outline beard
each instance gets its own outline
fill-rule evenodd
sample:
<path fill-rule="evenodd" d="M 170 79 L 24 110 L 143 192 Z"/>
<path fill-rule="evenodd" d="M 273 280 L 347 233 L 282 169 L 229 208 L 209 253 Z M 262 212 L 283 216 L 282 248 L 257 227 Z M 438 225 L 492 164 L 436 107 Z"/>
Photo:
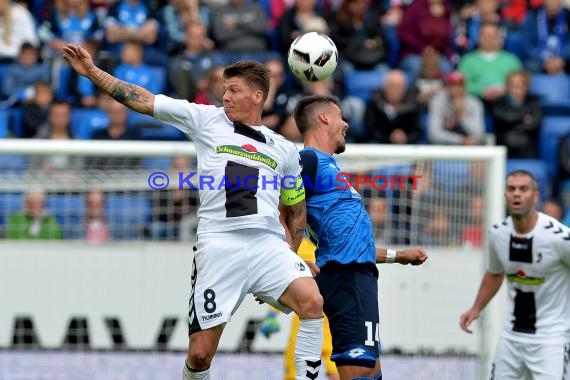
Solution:
<path fill-rule="evenodd" d="M 344 152 L 346 148 L 346 143 L 343 141 L 342 143 L 338 144 L 336 150 L 335 149 L 335 154 L 340 154 Z"/>

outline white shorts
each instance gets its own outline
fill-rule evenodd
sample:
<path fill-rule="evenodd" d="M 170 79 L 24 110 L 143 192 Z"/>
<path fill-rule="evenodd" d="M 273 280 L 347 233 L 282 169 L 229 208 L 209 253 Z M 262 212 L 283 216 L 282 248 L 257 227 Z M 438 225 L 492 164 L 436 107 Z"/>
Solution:
<path fill-rule="evenodd" d="M 490 375 L 490 380 L 563 380 L 570 379 L 570 375 L 568 372 L 568 367 L 570 351 L 570 344 L 536 344 L 522 343 L 514 341 L 501 337 L 498 344 Z"/>
<path fill-rule="evenodd" d="M 278 235 L 255 229 L 247 229 L 238 231 L 202 234 L 198 238 L 191 277 L 192 287 L 189 303 L 189 334 L 228 322 L 243 300 L 246 294 L 251 293 L 262 300 L 289 314 L 291 310 L 277 302 L 292 281 L 302 277 L 312 277 L 310 270 L 301 258 L 289 248 L 288 244 Z"/>

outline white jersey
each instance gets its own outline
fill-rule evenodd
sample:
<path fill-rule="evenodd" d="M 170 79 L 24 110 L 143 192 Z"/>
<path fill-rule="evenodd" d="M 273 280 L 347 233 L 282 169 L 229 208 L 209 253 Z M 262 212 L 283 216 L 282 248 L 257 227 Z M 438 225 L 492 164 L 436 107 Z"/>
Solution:
<path fill-rule="evenodd" d="M 507 315 L 502 336 L 515 341 L 533 343 L 567 343 L 570 339 L 570 229 L 547 215 L 540 213 L 533 231 L 525 235 L 517 234 L 514 230 L 511 217 L 493 226 L 490 231 L 490 239 L 489 260 L 487 266 L 488 272 L 496 274 L 505 272 L 507 281 L 508 297 Z"/>
<path fill-rule="evenodd" d="M 264 126 L 253 127 L 231 122 L 227 117 L 223 109 L 215 106 L 199 105 L 183 100 L 170 98 L 163 95 L 156 95 L 154 105 L 154 117 L 179 129 L 189 137 L 196 146 L 198 166 L 197 177 L 192 179 L 199 191 L 200 200 L 198 233 L 218 232 L 249 228 L 257 228 L 266 229 L 284 235 L 284 231 L 279 219 L 278 207 L 282 182 L 287 187 L 299 177 L 301 170 L 299 154 L 294 144 Z"/>

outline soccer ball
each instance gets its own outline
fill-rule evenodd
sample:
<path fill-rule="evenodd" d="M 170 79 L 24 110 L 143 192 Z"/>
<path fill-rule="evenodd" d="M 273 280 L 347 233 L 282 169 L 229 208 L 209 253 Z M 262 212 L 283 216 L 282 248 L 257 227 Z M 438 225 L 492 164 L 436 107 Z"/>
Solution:
<path fill-rule="evenodd" d="M 288 64 L 291 70 L 296 77 L 303 81 L 314 82 L 324 80 L 331 76 L 337 66 L 338 58 L 338 51 L 336 46 L 332 40 L 327 36 L 323 34 L 315 32 L 308 32 L 296 38 L 290 46 L 288 54 Z"/>

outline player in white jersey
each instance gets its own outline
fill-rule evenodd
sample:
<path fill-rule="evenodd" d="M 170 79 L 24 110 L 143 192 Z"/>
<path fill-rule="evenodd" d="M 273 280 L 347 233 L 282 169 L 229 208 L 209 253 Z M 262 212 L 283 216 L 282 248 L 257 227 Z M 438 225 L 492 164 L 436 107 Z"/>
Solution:
<path fill-rule="evenodd" d="M 200 199 L 198 235 L 193 266 L 189 318 L 189 348 L 182 379 L 210 379 L 209 369 L 224 327 L 247 293 L 253 293 L 260 299 L 284 311 L 294 310 L 301 319 L 296 348 L 297 379 L 315 379 L 319 372 L 323 324 L 322 299 L 312 275 L 313 270 L 318 270 L 314 264 L 303 262 L 296 254 L 302 238 L 306 219 L 306 212 L 299 154 L 293 144 L 261 125 L 261 113 L 269 88 L 269 73 L 262 63 L 249 61 L 239 62 L 225 68 L 224 83 L 223 108 L 199 105 L 161 95 L 154 95 L 141 87 L 119 80 L 95 66 L 89 54 L 79 46 L 69 44 L 63 50 L 64 57 L 78 74 L 85 76 L 115 99 L 135 111 L 153 116 L 180 129 L 194 142 L 198 156 L 198 175 Z"/>
<path fill-rule="evenodd" d="M 569 378 L 567 366 L 570 347 L 570 229 L 551 217 L 537 211 L 536 207 L 539 196 L 537 183 L 530 172 L 519 170 L 508 174 L 505 194 L 510 217 L 490 228 L 490 242 L 486 272 L 472 308 L 460 316 L 460 327 L 471 334 L 470 325 L 498 291 L 505 277 L 507 281 L 508 299 L 507 314 L 491 371 L 491 379 L 504 380 L 526 379 L 541 380 L 557 380 Z"/>

